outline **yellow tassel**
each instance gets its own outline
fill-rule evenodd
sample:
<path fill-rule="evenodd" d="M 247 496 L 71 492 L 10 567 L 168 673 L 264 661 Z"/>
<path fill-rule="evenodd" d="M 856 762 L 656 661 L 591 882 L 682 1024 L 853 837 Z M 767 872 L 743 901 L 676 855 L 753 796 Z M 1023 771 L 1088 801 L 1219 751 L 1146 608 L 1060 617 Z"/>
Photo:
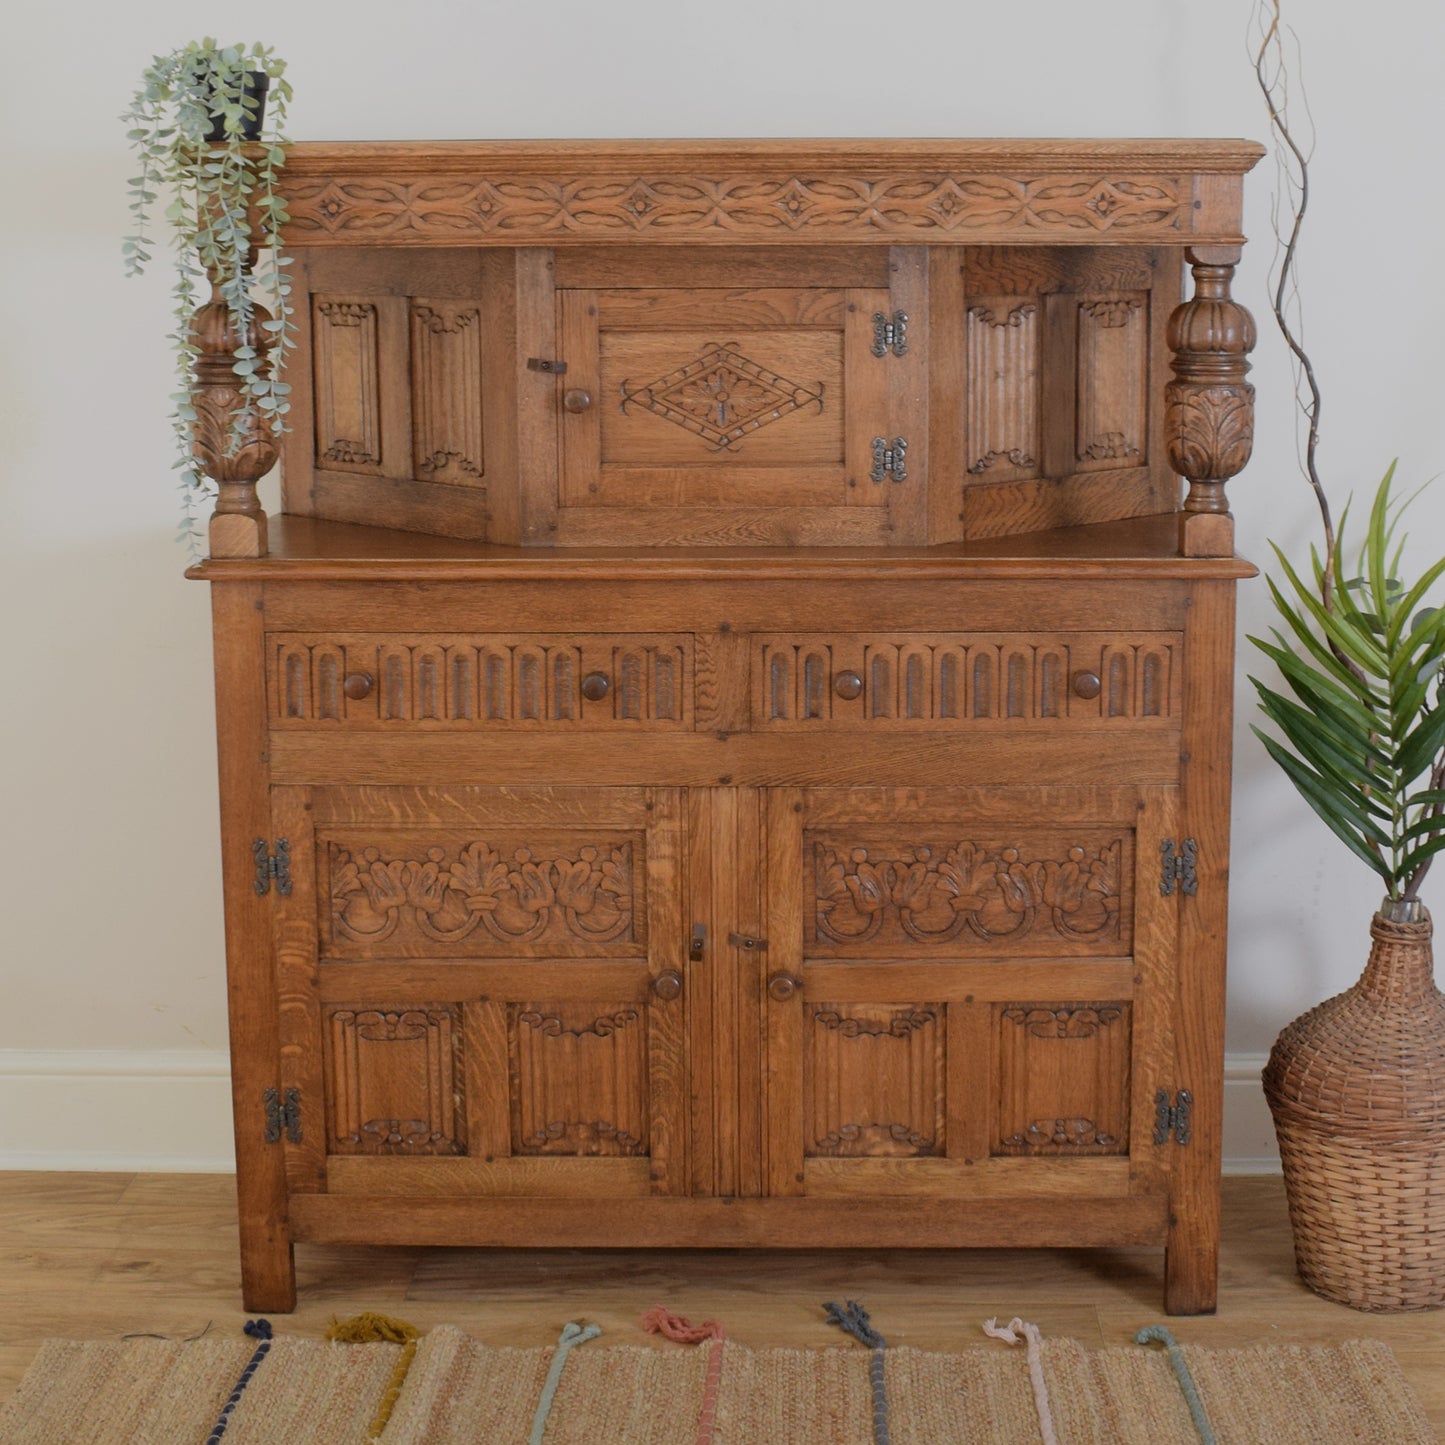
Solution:
<path fill-rule="evenodd" d="M 418 1339 L 419 1333 L 416 1327 L 380 1313 L 366 1312 L 344 1321 L 333 1318 L 325 1337 L 330 1340 L 345 1343 L 377 1343 L 382 1342 L 402 1344 Z"/>
<path fill-rule="evenodd" d="M 366 1312 L 345 1321 L 333 1319 L 326 1333 L 326 1339 L 344 1343 L 392 1343 L 404 1346 L 367 1433 L 368 1445 L 377 1445 L 390 1417 L 416 1353 L 419 1332 L 415 1326 L 376 1312 Z"/>

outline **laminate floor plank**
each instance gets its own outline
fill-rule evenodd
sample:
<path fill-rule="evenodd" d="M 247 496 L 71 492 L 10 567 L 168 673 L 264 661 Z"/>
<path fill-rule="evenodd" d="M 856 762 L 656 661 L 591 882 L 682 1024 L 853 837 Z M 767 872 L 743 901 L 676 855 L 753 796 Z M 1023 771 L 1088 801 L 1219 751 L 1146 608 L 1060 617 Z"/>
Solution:
<path fill-rule="evenodd" d="M 842 1338 L 822 1320 L 821 1302 L 842 1297 L 863 1299 L 889 1342 L 938 1349 L 961 1349 L 982 1340 L 981 1320 L 1022 1314 L 1051 1335 L 1067 1335 L 1091 1346 L 1125 1344 L 1141 1325 L 1161 1322 L 1162 1255 L 1155 1250 L 829 1251 L 493 1250 L 298 1246 L 299 1308 L 272 1321 L 282 1332 L 318 1336 L 333 1317 L 375 1308 L 428 1328 L 452 1322 L 489 1344 L 551 1344 L 567 1319 L 593 1319 L 615 1343 L 644 1343 L 637 1316 L 655 1302 L 696 1318 L 719 1318 L 732 1337 L 752 1345 L 827 1346 Z M 186 1338 L 204 1329 L 234 1335 L 247 1317 L 240 1307 L 233 1178 L 219 1175 L 0 1173 L 0 1398 L 8 1398 L 44 1337 L 110 1339 L 136 1331 Z M 1297 1280 L 1281 1180 L 1255 1177 L 1225 1180 L 1219 1314 L 1167 1321 L 1180 1341 L 1224 1347 L 1270 1342 L 1329 1343 L 1365 1336 L 1390 1343 L 1437 1430 L 1445 1437 L 1445 1311 L 1393 1316 L 1366 1315 L 1320 1300 Z"/>

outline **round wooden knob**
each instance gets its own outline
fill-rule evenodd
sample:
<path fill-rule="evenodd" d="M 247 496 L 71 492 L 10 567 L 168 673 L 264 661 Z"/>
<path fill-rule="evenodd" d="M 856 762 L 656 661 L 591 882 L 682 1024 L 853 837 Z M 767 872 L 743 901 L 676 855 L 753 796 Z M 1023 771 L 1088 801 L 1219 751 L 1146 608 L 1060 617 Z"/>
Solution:
<path fill-rule="evenodd" d="M 373 678 L 371 674 L 363 672 L 347 674 L 343 684 L 343 690 L 347 698 L 354 700 L 363 700 L 371 694 L 373 687 Z"/>
<path fill-rule="evenodd" d="M 573 388 L 565 391 L 563 397 L 563 408 L 571 413 L 581 413 L 586 411 L 592 406 L 592 397 L 589 391 L 579 388 Z"/>
<path fill-rule="evenodd" d="M 787 1001 L 803 988 L 802 980 L 796 976 L 786 972 L 777 972 L 768 979 L 767 989 L 769 996 L 776 1001 Z"/>
<path fill-rule="evenodd" d="M 580 688 L 583 697 L 589 701 L 597 702 L 603 699 L 608 695 L 611 685 L 610 680 L 606 674 L 598 672 L 586 674 L 581 683 Z"/>
<path fill-rule="evenodd" d="M 1091 700 L 1098 697 L 1101 691 L 1101 680 L 1097 673 L 1085 670 L 1076 672 L 1072 676 L 1072 688 L 1075 694 L 1081 698 Z"/>
<path fill-rule="evenodd" d="M 653 978 L 651 986 L 654 994 L 659 1000 L 668 1001 L 678 998 L 682 992 L 684 984 L 682 975 L 677 970 L 666 970 Z"/>
<path fill-rule="evenodd" d="M 858 698 L 863 690 L 863 680 L 857 672 L 845 671 L 836 675 L 834 681 L 834 691 L 839 698 L 850 701 Z"/>

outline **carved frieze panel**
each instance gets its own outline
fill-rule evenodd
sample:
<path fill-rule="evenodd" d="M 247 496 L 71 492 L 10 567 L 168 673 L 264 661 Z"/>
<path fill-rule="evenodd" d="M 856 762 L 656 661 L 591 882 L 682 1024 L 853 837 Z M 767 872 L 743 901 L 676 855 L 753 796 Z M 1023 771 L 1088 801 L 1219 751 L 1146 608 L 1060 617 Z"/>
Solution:
<path fill-rule="evenodd" d="M 637 1004 L 551 1003 L 509 1004 L 508 1019 L 511 1077 L 512 1153 L 517 1154 L 590 1156 L 644 1154 L 648 1151 L 647 1032 L 644 1011 Z"/>
<path fill-rule="evenodd" d="M 327 1147 L 330 1153 L 450 1155 L 465 1152 L 461 1017 L 458 1005 L 400 1005 L 381 1007 L 332 1007 L 326 1011 Z"/>
<path fill-rule="evenodd" d="M 944 1153 L 945 1005 L 934 1003 L 899 1005 L 822 1003 L 805 1007 L 804 1154 L 814 1157 L 929 1157 Z"/>
<path fill-rule="evenodd" d="M 345 723 L 351 726 L 388 726 L 415 723 L 456 728 L 617 726 L 676 729 L 692 726 L 692 637 L 684 635 L 639 634 L 620 639 L 592 635 L 576 640 L 504 636 L 402 635 L 332 636 L 272 633 L 272 716 L 279 724 Z"/>
<path fill-rule="evenodd" d="M 754 642 L 754 726 L 789 729 L 837 723 L 877 726 L 957 728 L 1000 720 L 1023 723 L 1071 719 L 1177 717 L 1174 677 L 1178 638 L 1176 634 L 1147 634 L 1118 637 L 1096 634 L 1026 635 L 934 634 L 911 641 L 861 636 L 759 636 Z"/>
<path fill-rule="evenodd" d="M 484 475 L 482 360 L 482 319 L 479 305 L 469 301 L 413 299 L 410 303 L 410 353 L 413 463 L 416 477 L 428 481 L 476 485 Z"/>
<path fill-rule="evenodd" d="M 1128 1151 L 1130 1062 L 1132 1010 L 1128 1001 L 1028 1002 L 994 1005 L 995 1055 L 998 1064 L 997 1109 L 992 1148 L 997 1155 L 1085 1156 L 1122 1154 Z"/>
<path fill-rule="evenodd" d="M 1133 885 L 1133 835 L 1121 830 L 1084 826 L 1050 831 L 1021 829 L 1008 836 L 989 831 L 898 830 L 872 827 L 805 833 L 807 944 L 813 955 L 915 953 L 944 948 L 949 956 L 1057 953 L 1102 956 L 1127 952 L 1130 942 L 1129 902 Z"/>
<path fill-rule="evenodd" d="M 967 384 L 966 407 L 967 469 L 970 475 L 993 480 L 1013 480 L 1037 476 L 1041 454 L 1040 403 L 1042 368 L 1041 337 L 1041 308 L 1037 301 L 1012 297 L 973 298 L 966 312 Z"/>
<path fill-rule="evenodd" d="M 376 244 L 390 240 L 433 241 L 456 245 L 489 238 L 513 244 L 549 243 L 566 237 L 616 239 L 623 235 L 744 240 L 887 236 L 903 241 L 939 238 L 1129 236 L 1178 240 L 1189 195 L 1176 175 L 1146 174 L 951 175 L 925 171 L 869 175 L 803 172 L 732 176 L 621 172 L 570 180 L 539 176 L 408 180 L 397 176 L 298 177 L 288 181 L 289 235 L 304 244 L 330 238 Z"/>
<path fill-rule="evenodd" d="M 330 469 L 376 471 L 381 467 L 381 404 L 379 381 L 377 308 L 373 301 L 314 296 L 312 302 L 316 445 L 316 466 Z"/>
<path fill-rule="evenodd" d="M 1078 471 L 1106 470 L 1145 465 L 1147 458 L 1148 348 L 1149 317 L 1147 291 L 1108 297 L 1086 297 L 1079 300 L 1077 324 L 1077 398 L 1075 455 Z"/>
<path fill-rule="evenodd" d="M 317 842 L 328 952 L 333 957 L 438 956 L 637 956 L 645 951 L 644 836 L 593 828 L 566 832 L 498 827 L 470 832 L 356 829 L 324 836 Z"/>

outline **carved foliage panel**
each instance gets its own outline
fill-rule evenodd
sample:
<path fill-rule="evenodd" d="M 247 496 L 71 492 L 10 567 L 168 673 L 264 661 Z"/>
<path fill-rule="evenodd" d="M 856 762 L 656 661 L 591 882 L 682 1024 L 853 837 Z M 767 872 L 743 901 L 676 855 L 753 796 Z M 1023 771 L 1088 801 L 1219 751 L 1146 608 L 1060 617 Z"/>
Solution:
<path fill-rule="evenodd" d="M 646 953 L 645 834 L 597 827 L 564 830 L 499 825 L 469 829 L 393 829 L 374 826 L 322 829 L 317 840 L 324 954 L 339 959 L 397 957 L 639 957 Z"/>
<path fill-rule="evenodd" d="M 1077 399 L 1074 460 L 1078 471 L 1105 470 L 1144 465 L 1147 460 L 1149 297 L 1146 291 L 1081 299 L 1077 307 Z"/>
<path fill-rule="evenodd" d="M 967 357 L 966 434 L 968 441 L 968 474 L 996 480 L 1015 480 L 1038 476 L 1041 456 L 1042 307 L 1038 299 L 1012 297 L 970 296 L 965 320 Z"/>
<path fill-rule="evenodd" d="M 1178 634 L 1064 634 L 1058 635 L 934 634 L 911 641 L 865 636 L 759 636 L 754 643 L 754 726 L 789 729 L 823 724 L 955 728 L 995 720 L 1024 722 L 1109 718 L 1169 718 L 1178 715 L 1174 684 Z M 1097 689 L 1081 673 L 1099 679 Z"/>
<path fill-rule="evenodd" d="M 378 307 L 373 299 L 317 295 L 312 298 L 316 444 L 316 465 L 322 468 L 374 472 L 381 470 L 382 454 Z"/>
<path fill-rule="evenodd" d="M 324 1024 L 327 1149 L 332 1154 L 452 1155 L 465 1152 L 465 1104 L 463 1087 L 461 1007 L 455 1003 L 327 1007 Z"/>
<path fill-rule="evenodd" d="M 877 1158 L 935 1157 L 945 1152 L 944 1124 L 945 1040 L 945 1006 L 939 1002 L 902 1005 L 854 1002 L 845 1004 L 809 1003 L 804 1009 L 804 1152 L 806 1156 Z"/>
<path fill-rule="evenodd" d="M 997 1155 L 1072 1156 L 1124 1154 L 1128 1151 L 1130 1067 L 1132 1008 L 1128 1002 L 1024 1002 L 993 1005 L 997 1068 L 997 1109 L 990 1146 Z"/>
<path fill-rule="evenodd" d="M 1118 956 L 1130 952 L 1135 840 L 1133 832 L 1116 826 L 1083 825 L 1049 828 L 970 827 L 963 819 L 955 827 L 833 827 L 804 833 L 805 946 L 809 956 Z"/>
<path fill-rule="evenodd" d="M 421 480 L 477 486 L 484 474 L 482 356 L 482 312 L 476 302 L 412 298 L 409 311 L 414 475 Z"/>
<path fill-rule="evenodd" d="M 644 1006 L 633 1003 L 552 1003 L 509 1003 L 508 1018 L 512 1152 L 519 1155 L 632 1156 L 649 1152 L 647 1026 Z"/>
<path fill-rule="evenodd" d="M 678 634 L 640 634 L 623 638 L 589 637 L 570 639 L 493 635 L 483 638 L 445 634 L 344 636 L 272 633 L 271 714 L 279 724 L 389 725 L 411 723 L 457 727 L 691 727 L 693 638 Z M 602 698 L 585 697 L 582 686 L 593 673 L 606 681 Z M 354 698 L 344 691 L 347 678 L 366 678 L 364 695 Z"/>

